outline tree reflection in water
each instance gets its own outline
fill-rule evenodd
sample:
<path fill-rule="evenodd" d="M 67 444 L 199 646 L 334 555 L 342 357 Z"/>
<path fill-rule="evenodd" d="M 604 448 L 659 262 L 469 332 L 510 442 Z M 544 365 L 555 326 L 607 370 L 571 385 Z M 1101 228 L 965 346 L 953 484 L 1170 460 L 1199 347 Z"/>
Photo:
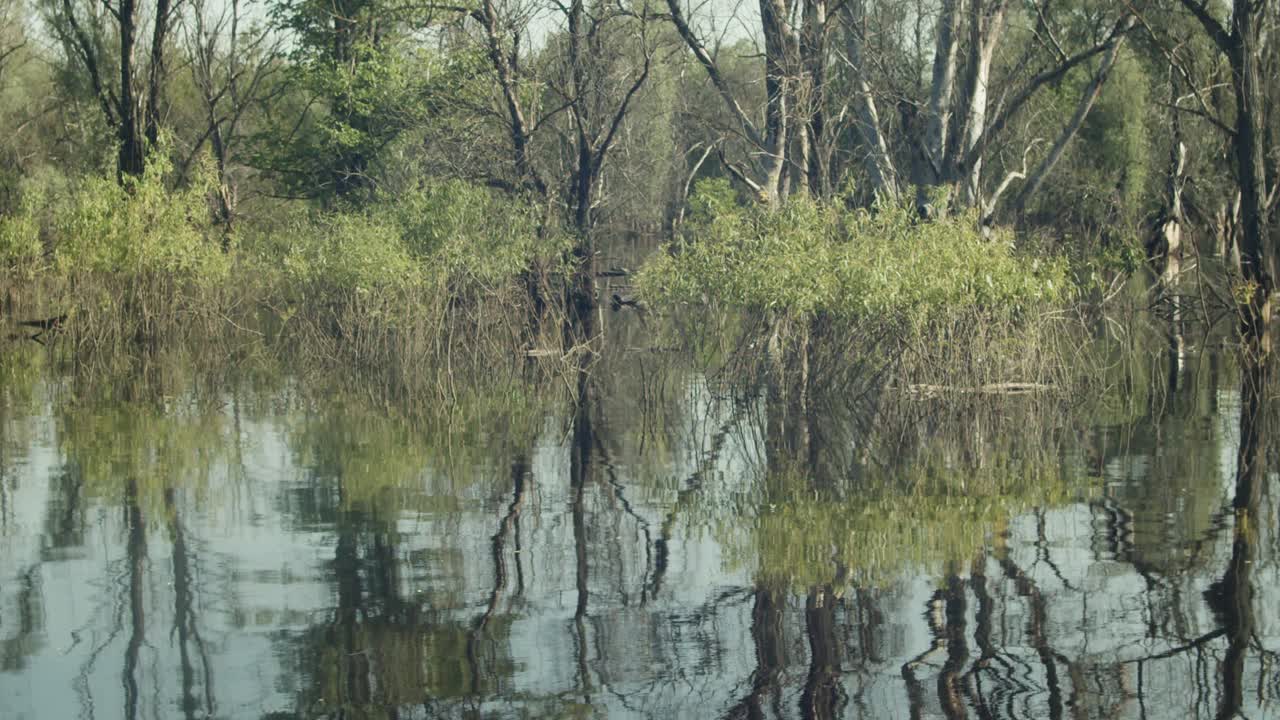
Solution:
<path fill-rule="evenodd" d="M 733 393 L 659 355 L 600 360 L 572 396 L 485 415 L 461 441 L 355 400 L 290 405 L 279 390 L 234 389 L 230 403 L 144 399 L 54 411 L 57 380 L 33 373 L 28 388 L 11 388 L 3 422 L 4 559 L 0 561 L 0 706 L 10 717 L 461 717 L 996 718 L 1265 716 L 1274 711 L 1275 502 L 1270 490 L 1271 373 L 1225 354 L 1194 355 L 1175 357 L 1163 347 L 1114 363 L 1119 391 L 1083 406 L 1046 398 L 922 398 L 821 386 L 810 375 L 803 389 L 778 387 L 778 376 L 757 378 Z"/>

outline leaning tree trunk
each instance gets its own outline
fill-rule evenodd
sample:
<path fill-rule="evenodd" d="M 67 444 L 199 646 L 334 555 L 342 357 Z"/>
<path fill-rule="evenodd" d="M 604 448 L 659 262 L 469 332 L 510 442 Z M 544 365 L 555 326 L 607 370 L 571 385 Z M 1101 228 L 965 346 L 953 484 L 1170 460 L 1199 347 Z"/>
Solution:
<path fill-rule="evenodd" d="M 1070 142 L 1078 133 L 1101 93 L 1107 78 L 1117 59 L 1124 38 L 1124 34 L 1115 34 L 1109 47 L 1093 80 L 1083 93 L 1071 118 L 1057 138 L 1048 154 L 1030 177 L 1017 197 L 1016 204 L 1020 216 L 1027 202 L 1042 186 L 1048 176 L 1063 156 Z M 1130 26 L 1136 22 L 1136 18 L 1130 17 L 1128 22 Z"/>

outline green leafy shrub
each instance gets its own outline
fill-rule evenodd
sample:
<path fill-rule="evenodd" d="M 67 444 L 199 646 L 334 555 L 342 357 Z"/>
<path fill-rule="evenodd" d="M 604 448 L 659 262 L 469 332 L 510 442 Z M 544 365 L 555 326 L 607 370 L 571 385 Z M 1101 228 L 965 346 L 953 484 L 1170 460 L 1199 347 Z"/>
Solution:
<path fill-rule="evenodd" d="M 448 386 L 453 371 L 468 363 L 495 368 L 496 358 L 518 358 L 517 348 L 527 345 L 531 313 L 549 309 L 533 303 L 532 287 L 541 290 L 543 299 L 555 297 L 544 291 L 546 274 L 564 251 L 565 237 L 542 228 L 537 206 L 463 182 L 428 183 L 396 195 L 385 195 L 364 206 L 298 216 L 263 233 L 245 235 L 238 244 L 239 260 L 249 276 L 260 279 L 263 303 L 278 322 L 275 327 L 286 342 L 322 364 L 337 360 L 375 370 L 397 387 Z M 448 378 L 437 379 L 423 370 L 447 357 Z"/>
<path fill-rule="evenodd" d="M 231 264 L 214 237 L 206 201 L 207 184 L 199 182 L 183 189 L 171 190 L 164 180 L 169 167 L 160 154 L 150 160 L 146 174 L 140 178 L 126 178 L 122 185 L 109 175 L 87 176 L 75 189 L 52 203 L 47 231 L 54 239 L 56 267 L 65 273 L 89 272 L 136 278 L 148 274 L 164 275 L 171 280 L 210 283 L 226 278 Z"/>
<path fill-rule="evenodd" d="M 405 287 L 415 284 L 421 276 L 421 268 L 405 247 L 399 228 L 395 223 L 366 213 L 338 213 L 321 215 L 295 224 L 279 236 L 271 238 L 273 249 L 282 257 L 268 260 L 282 259 L 285 280 L 303 295 L 333 291 L 352 291 L 361 293 Z"/>
<path fill-rule="evenodd" d="M 542 229 L 536 206 L 498 195 L 485 188 L 459 181 L 449 181 L 423 187 L 386 202 L 379 212 L 387 212 L 401 230 L 407 251 L 439 279 L 447 278 L 450 282 L 492 287 L 522 273 L 536 260 L 554 258 L 568 249 L 568 236 Z"/>
<path fill-rule="evenodd" d="M 906 207 L 882 204 L 872 211 L 847 209 L 803 199 L 793 200 L 776 210 L 727 204 L 718 187 L 705 194 L 700 184 L 694 214 L 676 253 L 660 256 L 646 266 L 641 277 L 642 286 L 652 300 L 662 303 L 711 301 L 728 307 L 809 316 L 820 313 L 836 319 L 908 322 L 913 326 L 975 312 L 1014 312 L 1063 300 L 1072 290 L 1065 262 L 1056 258 L 1027 260 L 1014 253 L 1011 235 L 997 230 L 992 238 L 984 237 L 971 216 L 956 217 L 932 222 L 919 222 Z"/>
<path fill-rule="evenodd" d="M 280 264 L 284 280 L 299 301 L 325 293 L 367 293 L 447 287 L 454 292 L 495 290 L 539 262 L 559 255 L 566 245 L 561 235 L 542 233 L 535 207 L 460 181 L 428 185 L 399 197 L 386 198 L 364 209 L 317 214 L 297 219 L 266 235 L 247 239 L 244 249 L 266 266 Z"/>
<path fill-rule="evenodd" d="M 7 269 L 14 269 L 26 266 L 39 258 L 41 251 L 39 225 L 34 214 L 28 211 L 27 207 L 22 207 L 16 214 L 8 216 L 0 216 L 0 265 Z"/>
<path fill-rule="evenodd" d="M 62 173 L 48 170 L 43 170 L 22 178 L 17 187 L 18 200 L 10 213 L 0 213 L 0 268 L 9 271 L 21 271 L 28 276 L 34 270 L 33 265 L 40 261 L 43 251 L 42 240 L 51 223 L 51 206 L 56 199 L 67 197 L 69 190 L 68 181 Z"/>

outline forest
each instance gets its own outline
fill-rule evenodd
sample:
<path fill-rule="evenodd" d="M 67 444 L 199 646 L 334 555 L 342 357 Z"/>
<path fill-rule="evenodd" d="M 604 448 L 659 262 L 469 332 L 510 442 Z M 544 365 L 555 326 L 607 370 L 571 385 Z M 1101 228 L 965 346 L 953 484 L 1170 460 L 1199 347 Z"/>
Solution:
<path fill-rule="evenodd" d="M 551 311 L 588 342 L 606 298 L 596 280 L 635 269 L 602 267 L 603 250 L 618 237 L 644 236 L 667 248 L 638 272 L 639 297 L 615 295 L 614 306 L 712 302 L 820 324 L 837 319 L 922 325 L 935 317 L 1063 304 L 1146 268 L 1173 283 L 1184 264 L 1218 269 L 1214 295 L 1252 337 L 1268 324 L 1277 250 L 1270 229 L 1280 204 L 1275 79 L 1280 50 L 1267 40 L 1280 15 L 1275 3 L 1255 0 L 771 0 L 759 2 L 485 0 L 468 4 L 356 0 L 2 0 L 0 23 L 0 261 L 10 316 L 35 311 L 38 330 L 69 313 L 81 318 L 79 347 L 106 350 L 272 322 L 340 346 L 432 346 L 444 331 L 527 334 Z"/>
<path fill-rule="evenodd" d="M 838 718 L 1280 717 L 1280 461 L 1272 306 L 1280 269 L 1280 0 L 0 0 L 0 716 L 18 718 Z"/>

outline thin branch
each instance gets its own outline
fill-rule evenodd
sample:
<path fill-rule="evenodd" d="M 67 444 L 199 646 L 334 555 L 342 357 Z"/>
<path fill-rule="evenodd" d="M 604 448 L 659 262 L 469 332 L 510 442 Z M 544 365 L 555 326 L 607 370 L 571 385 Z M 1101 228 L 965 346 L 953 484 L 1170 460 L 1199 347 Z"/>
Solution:
<path fill-rule="evenodd" d="M 1130 13 L 1119 19 L 1108 36 L 1098 43 L 1078 53 L 1060 64 L 1033 77 L 1013 98 L 1007 107 L 1003 109 L 983 131 L 963 160 L 962 167 L 969 168 L 980 158 L 984 150 L 1005 127 L 1008 122 L 1039 89 L 1049 83 L 1059 80 L 1076 67 L 1109 49 L 1116 40 L 1131 31 L 1135 24 L 1135 19 Z"/>

